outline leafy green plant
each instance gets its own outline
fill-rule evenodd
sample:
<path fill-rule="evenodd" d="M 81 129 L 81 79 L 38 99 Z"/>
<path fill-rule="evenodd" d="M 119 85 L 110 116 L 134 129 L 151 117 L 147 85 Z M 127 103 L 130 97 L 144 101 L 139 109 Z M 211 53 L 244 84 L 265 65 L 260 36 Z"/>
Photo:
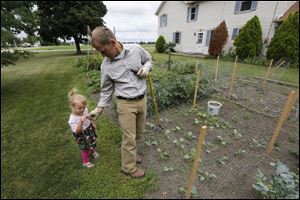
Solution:
<path fill-rule="evenodd" d="M 103 57 L 99 54 L 95 55 L 92 55 L 79 58 L 75 64 L 76 67 L 80 67 L 80 68 L 84 69 L 84 71 L 98 70 L 99 71 L 101 70 L 100 67 L 103 60 Z"/>
<path fill-rule="evenodd" d="M 191 74 L 195 73 L 195 67 L 196 63 L 195 62 L 191 62 L 175 61 L 177 62 L 172 63 L 172 67 L 171 72 L 181 75 L 184 75 Z"/>
<path fill-rule="evenodd" d="M 258 168 L 258 173 L 256 177 L 256 182 L 252 185 L 258 193 L 262 198 L 275 199 L 299 199 L 299 175 L 289 171 L 289 168 L 283 163 L 279 162 L 273 167 L 276 167 L 276 174 L 272 176 L 271 180 L 268 180 L 267 176 L 265 176 Z"/>
<path fill-rule="evenodd" d="M 165 151 L 163 151 L 159 148 L 157 148 L 157 150 L 160 154 L 160 158 L 161 160 L 165 160 L 169 158 L 169 154 Z"/>
<path fill-rule="evenodd" d="M 252 138 L 252 141 L 250 145 L 251 148 L 256 148 L 263 147 L 262 143 L 254 138 Z"/>
<path fill-rule="evenodd" d="M 218 162 L 219 163 L 223 165 L 226 165 L 226 162 L 230 159 L 228 157 L 224 156 L 217 160 Z"/>
<path fill-rule="evenodd" d="M 235 136 L 235 139 L 238 139 L 242 137 L 241 133 L 237 131 L 239 130 L 235 129 L 234 128 L 233 132 Z"/>
<path fill-rule="evenodd" d="M 224 146 L 228 143 L 227 140 L 226 140 L 221 136 L 217 136 L 216 140 L 218 144 L 222 145 L 223 146 Z"/>
<path fill-rule="evenodd" d="M 238 149 L 240 150 L 235 151 L 234 155 L 244 155 L 246 152 L 246 150 L 242 149 Z"/>
<path fill-rule="evenodd" d="M 194 185 L 192 185 L 191 196 L 194 197 L 197 195 L 197 187 Z M 186 189 L 182 186 L 179 187 L 179 192 L 181 195 L 185 195 L 186 191 Z"/>
<path fill-rule="evenodd" d="M 204 123 L 210 126 L 213 126 L 217 128 L 230 128 L 230 124 L 226 122 L 218 117 L 208 114 L 209 113 L 198 112 L 197 114 L 200 118 L 204 119 Z"/>
<path fill-rule="evenodd" d="M 198 177 L 200 181 L 207 181 L 213 179 L 211 178 L 216 178 L 216 175 L 212 173 L 210 173 L 206 171 L 207 172 L 203 172 L 199 170 L 198 171 Z"/>
<path fill-rule="evenodd" d="M 100 71 L 96 70 L 92 70 L 87 72 L 87 84 L 89 87 L 91 93 L 99 92 L 100 91 L 101 83 Z"/>
<path fill-rule="evenodd" d="M 174 171 L 174 168 L 172 167 L 167 167 L 165 166 L 163 170 L 165 172 Z"/>
<path fill-rule="evenodd" d="M 191 102 L 194 94 L 196 77 L 193 70 L 193 74 L 181 75 L 171 71 L 167 71 L 162 69 L 158 69 L 153 72 L 152 77 L 155 95 L 157 104 L 160 111 L 164 109 L 173 107 L 179 105 L 183 103 Z M 209 80 L 203 76 L 200 81 L 200 86 L 198 89 L 198 98 L 204 98 L 208 95 L 210 88 Z M 152 97 L 148 91 L 148 101 L 147 110 L 149 115 L 155 114 L 154 107 L 152 101 Z"/>

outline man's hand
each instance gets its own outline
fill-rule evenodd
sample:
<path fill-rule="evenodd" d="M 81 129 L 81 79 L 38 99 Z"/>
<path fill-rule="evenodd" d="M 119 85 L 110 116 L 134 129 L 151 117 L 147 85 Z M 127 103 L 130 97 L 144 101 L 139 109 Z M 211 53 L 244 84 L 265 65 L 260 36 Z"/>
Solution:
<path fill-rule="evenodd" d="M 101 107 L 97 107 L 89 113 L 89 117 L 90 117 L 94 120 L 96 120 L 99 116 L 100 115 L 101 115 L 103 108 Z"/>
<path fill-rule="evenodd" d="M 143 66 L 142 67 L 137 73 L 137 75 L 139 78 L 146 79 L 149 73 L 149 69 L 147 67 Z"/>

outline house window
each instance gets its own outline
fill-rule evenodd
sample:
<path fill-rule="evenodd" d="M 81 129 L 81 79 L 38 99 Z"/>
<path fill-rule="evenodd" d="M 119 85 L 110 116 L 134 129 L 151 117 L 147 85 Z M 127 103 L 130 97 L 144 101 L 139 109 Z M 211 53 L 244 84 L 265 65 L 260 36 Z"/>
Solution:
<path fill-rule="evenodd" d="M 253 11 L 256 10 L 258 1 L 237 1 L 235 2 L 234 13 L 236 14 L 245 12 L 249 11 Z"/>
<path fill-rule="evenodd" d="M 230 39 L 234 40 L 237 36 L 240 31 L 240 29 L 238 28 L 233 28 L 232 34 L 232 38 Z"/>
<path fill-rule="evenodd" d="M 198 33 L 197 44 L 202 44 L 203 40 L 203 33 Z"/>
<path fill-rule="evenodd" d="M 240 12 L 241 10 L 241 12 L 244 11 L 250 10 L 251 8 L 252 1 L 242 1 L 241 6 Z"/>
<path fill-rule="evenodd" d="M 173 35 L 173 42 L 176 44 L 180 44 L 181 42 L 181 32 L 174 32 Z"/>
<path fill-rule="evenodd" d="M 168 15 L 164 14 L 160 16 L 160 27 L 164 27 L 167 26 L 167 16 Z"/>
<path fill-rule="evenodd" d="M 187 21 L 197 21 L 198 11 L 198 3 L 197 5 L 192 7 L 188 7 L 187 16 Z"/>

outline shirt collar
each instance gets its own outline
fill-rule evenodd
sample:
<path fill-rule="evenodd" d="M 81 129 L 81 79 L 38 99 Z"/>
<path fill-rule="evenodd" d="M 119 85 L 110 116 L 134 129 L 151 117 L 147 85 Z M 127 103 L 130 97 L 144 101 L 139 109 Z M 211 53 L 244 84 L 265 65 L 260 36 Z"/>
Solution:
<path fill-rule="evenodd" d="M 130 52 L 129 48 L 125 45 L 124 45 L 120 42 L 119 42 L 123 48 L 122 51 L 113 59 L 116 60 L 123 59 L 126 54 Z"/>

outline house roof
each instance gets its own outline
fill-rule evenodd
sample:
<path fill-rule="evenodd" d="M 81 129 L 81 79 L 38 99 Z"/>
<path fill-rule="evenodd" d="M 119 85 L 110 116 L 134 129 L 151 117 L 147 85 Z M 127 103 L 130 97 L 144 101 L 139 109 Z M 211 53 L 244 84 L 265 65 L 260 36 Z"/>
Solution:
<path fill-rule="evenodd" d="M 167 1 L 162 1 L 157 9 L 155 13 L 155 15 L 159 15 L 157 14 L 159 13 L 161 9 L 164 5 L 166 2 Z M 188 4 L 198 2 L 196 1 L 184 1 L 184 3 Z"/>
<path fill-rule="evenodd" d="M 298 1 L 292 5 L 277 21 L 281 22 L 287 19 L 290 14 L 295 12 L 299 11 L 299 3 Z"/>
<path fill-rule="evenodd" d="M 158 14 L 165 3 L 165 1 L 162 1 L 157 9 L 155 13 L 155 15 L 159 15 Z"/>

